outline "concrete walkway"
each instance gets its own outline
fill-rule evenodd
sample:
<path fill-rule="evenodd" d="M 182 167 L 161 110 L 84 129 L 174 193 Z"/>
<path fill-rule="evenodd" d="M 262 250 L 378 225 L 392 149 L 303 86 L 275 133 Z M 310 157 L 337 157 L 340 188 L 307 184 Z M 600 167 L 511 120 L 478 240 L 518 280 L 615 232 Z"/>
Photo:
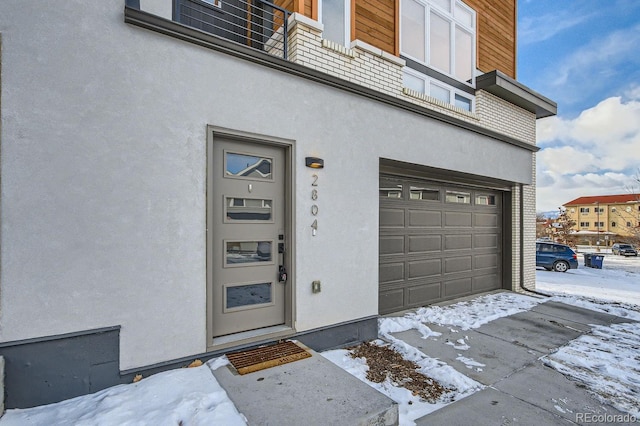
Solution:
<path fill-rule="evenodd" d="M 556 302 L 545 302 L 528 311 L 495 320 L 476 329 L 452 333 L 453 327 L 440 327 L 427 324 L 432 329 L 443 333 L 440 337 L 424 339 L 414 330 L 395 335 L 432 357 L 442 360 L 460 372 L 486 385 L 485 389 L 420 419 L 416 423 L 420 425 L 467 425 L 472 424 L 495 425 L 517 424 L 522 425 L 553 425 L 582 424 L 580 413 L 616 415 L 623 413 L 596 400 L 583 386 L 552 369 L 543 365 L 539 358 L 591 330 L 590 324 L 609 325 L 630 320 Z M 467 336 L 468 350 L 464 351 L 457 350 L 446 341 L 454 342 L 462 336 Z M 457 359 L 458 353 L 486 366 L 480 368 L 471 368 Z"/>
<path fill-rule="evenodd" d="M 503 425 L 510 424 L 533 425 L 580 424 L 576 413 L 607 414 L 623 414 L 611 407 L 602 404 L 592 397 L 584 387 L 540 363 L 539 358 L 589 331 L 592 324 L 606 325 L 628 321 L 621 318 L 556 302 L 545 302 L 528 311 L 495 320 L 476 329 L 454 332 L 455 328 L 427 324 L 432 330 L 440 332 L 441 336 L 424 339 L 415 329 L 393 335 L 417 348 L 430 357 L 439 359 L 465 375 L 487 386 L 484 390 L 480 391 L 417 420 L 417 425 Z M 243 376 L 237 375 L 231 367 L 218 368 L 213 374 L 251 425 L 393 425 L 398 423 L 398 409 L 397 404 L 313 351 L 313 357 Z M 470 368 L 458 359 L 459 354 L 485 365 L 481 368 Z M 455 349 L 449 342 L 455 342 L 463 336 L 470 347 L 466 352 Z"/>

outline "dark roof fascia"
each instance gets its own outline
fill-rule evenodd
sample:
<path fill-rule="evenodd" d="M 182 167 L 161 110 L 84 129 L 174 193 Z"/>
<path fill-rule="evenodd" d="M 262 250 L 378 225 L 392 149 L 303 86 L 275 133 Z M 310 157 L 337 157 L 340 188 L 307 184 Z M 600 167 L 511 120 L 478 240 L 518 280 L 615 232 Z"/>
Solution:
<path fill-rule="evenodd" d="M 230 41 L 213 35 L 129 6 L 125 4 L 124 13 L 124 22 L 166 35 L 242 59 L 319 83 L 362 96 L 449 124 L 534 152 L 540 149 L 536 146 L 482 127 L 412 103 L 321 72 Z"/>
<path fill-rule="evenodd" d="M 557 103 L 543 96 L 497 70 L 495 70 L 476 77 L 476 88 L 485 90 L 526 110 L 536 114 L 536 119 L 557 115 Z"/>

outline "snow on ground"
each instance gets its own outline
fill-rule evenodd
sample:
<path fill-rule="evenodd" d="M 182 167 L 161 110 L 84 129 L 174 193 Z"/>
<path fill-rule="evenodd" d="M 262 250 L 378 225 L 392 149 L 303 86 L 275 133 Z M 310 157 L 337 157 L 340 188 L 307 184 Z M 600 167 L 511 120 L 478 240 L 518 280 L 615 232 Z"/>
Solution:
<path fill-rule="evenodd" d="M 321 354 L 350 373 L 389 397 L 398 403 L 401 426 L 415 425 L 415 420 L 478 391 L 485 387 L 481 384 L 460 373 L 446 363 L 426 355 L 414 347 L 395 337 L 391 334 L 413 329 L 418 330 L 424 338 L 441 334 L 430 329 L 425 322 L 454 326 L 464 330 L 476 328 L 495 319 L 527 310 L 545 300 L 514 293 L 496 293 L 446 306 L 433 306 L 422 308 L 399 317 L 386 317 L 379 319 L 379 336 L 390 343 L 392 347 L 406 359 L 417 363 L 422 373 L 436 380 L 442 385 L 453 390 L 435 404 L 422 401 L 405 389 L 393 384 L 388 380 L 380 384 L 372 383 L 366 379 L 367 366 L 365 360 L 353 360 L 347 350 L 328 351 Z M 469 358 L 461 357 L 460 361 L 464 363 L 470 368 L 481 368 L 485 366 Z M 456 342 L 460 349 L 469 349 L 465 339 L 461 338 Z"/>
<path fill-rule="evenodd" d="M 479 390 L 484 387 L 439 360 L 429 357 L 390 334 L 416 328 L 425 338 L 440 335 L 427 327 L 425 321 L 464 330 L 478 327 L 492 320 L 530 309 L 539 303 L 551 300 L 567 303 L 640 321 L 640 258 L 605 256 L 603 270 L 581 267 L 564 273 L 536 270 L 537 290 L 553 295 L 550 300 L 509 293 L 492 294 L 447 306 L 422 308 L 398 318 L 381 318 L 379 322 L 380 336 L 407 359 L 418 363 L 422 372 L 454 390 L 435 405 L 420 401 L 407 390 L 387 382 L 376 384 L 366 381 L 366 361 L 351 358 L 346 350 L 327 351 L 322 355 L 399 403 L 400 423 L 404 425 L 414 424 L 414 420 Z M 0 420 L 0 426 L 69 424 L 78 425 L 192 425 L 211 424 L 246 425 L 241 406 L 236 408 L 209 371 L 227 363 L 224 357 L 195 368 L 174 370 L 152 376 L 137 383 L 117 386 L 92 394 L 45 406 L 22 410 L 9 410 Z M 640 416 L 637 402 L 640 391 L 640 324 L 631 322 L 609 326 L 594 326 L 593 330 L 541 359 L 545 364 L 582 383 L 602 400 L 631 415 Z M 476 361 L 465 359 L 470 368 L 482 368 Z M 468 348 L 467 339 L 461 338 L 454 344 Z"/>
<path fill-rule="evenodd" d="M 453 402 L 463 398 L 483 388 L 481 384 L 459 373 L 445 363 L 427 356 L 418 350 L 395 338 L 391 347 L 402 355 L 405 359 L 415 362 L 419 367 L 420 372 L 436 380 L 443 386 L 454 390 L 446 394 L 435 403 L 429 403 L 414 395 L 409 390 L 392 383 L 388 377 L 383 383 L 374 383 L 366 379 L 368 368 L 365 360 L 361 358 L 353 359 L 348 350 L 334 350 L 323 352 L 322 355 L 351 374 L 379 391 L 398 403 L 400 425 L 415 425 L 414 420 L 424 416 Z M 385 344 L 380 339 L 377 344 Z"/>
<path fill-rule="evenodd" d="M 622 412 L 628 413 L 636 418 L 640 418 L 640 408 L 638 404 L 638 396 L 640 392 L 640 356 L 638 351 L 640 340 L 640 323 L 623 323 L 609 326 L 595 326 L 591 333 L 577 338 L 554 353 L 541 358 L 542 362 L 565 375 L 581 382 L 600 400 L 613 406 Z"/>
<path fill-rule="evenodd" d="M 420 308 L 401 317 L 386 317 L 379 320 L 379 336 L 392 343 L 394 348 L 406 358 L 418 362 L 423 373 L 437 380 L 443 385 L 456 390 L 447 396 L 448 400 L 433 404 L 417 401 L 405 390 L 389 383 L 376 384 L 366 381 L 367 366 L 364 360 L 353 360 L 345 350 L 325 352 L 324 355 L 335 363 L 399 403 L 400 425 L 415 425 L 414 420 L 484 388 L 481 384 L 465 382 L 467 378 L 439 360 L 431 358 L 396 338 L 391 334 L 413 329 L 419 330 L 423 338 L 441 335 L 428 327 L 425 323 L 456 327 L 462 330 L 477 328 L 493 320 L 527 310 L 540 303 L 553 300 L 640 321 L 640 258 L 614 258 L 608 255 L 604 260 L 602 269 L 585 268 L 581 265 L 579 269 L 561 273 L 540 270 L 536 271 L 536 289 L 554 297 L 548 298 L 531 297 L 512 293 L 491 294 L 446 306 L 432 306 Z M 593 332 L 576 339 L 556 352 L 540 359 L 547 365 L 574 379 L 582 382 L 602 401 L 636 417 L 640 417 L 637 401 L 640 393 L 640 358 L 638 349 L 640 345 L 640 325 L 623 323 L 609 327 L 595 326 Z M 484 365 L 461 355 L 458 359 L 469 368 L 481 369 Z M 461 338 L 452 344 L 460 349 L 469 347 L 465 339 Z M 437 365 L 439 369 L 429 369 L 429 365 Z"/>
<path fill-rule="evenodd" d="M 172 426 L 181 425 L 246 425 L 246 419 L 238 411 L 225 392 L 212 375 L 211 370 L 227 364 L 226 356 L 210 362 L 200 367 L 177 369 L 154 375 L 135 383 L 119 385 L 91 394 L 48 405 L 27 409 L 9 409 L 0 420 L 0 425 L 9 426 L 40 425 L 44 426 L 59 425 L 89 426 L 162 425 Z"/>

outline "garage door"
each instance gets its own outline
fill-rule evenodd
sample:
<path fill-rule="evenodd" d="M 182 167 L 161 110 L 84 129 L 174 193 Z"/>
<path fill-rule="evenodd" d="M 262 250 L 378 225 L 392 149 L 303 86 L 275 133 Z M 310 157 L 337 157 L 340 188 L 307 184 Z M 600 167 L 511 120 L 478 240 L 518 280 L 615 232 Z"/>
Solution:
<path fill-rule="evenodd" d="M 472 188 L 422 180 L 382 176 L 380 182 L 379 267 L 379 313 L 383 314 L 495 289 L 502 288 L 502 202 L 503 192 L 489 189 Z"/>

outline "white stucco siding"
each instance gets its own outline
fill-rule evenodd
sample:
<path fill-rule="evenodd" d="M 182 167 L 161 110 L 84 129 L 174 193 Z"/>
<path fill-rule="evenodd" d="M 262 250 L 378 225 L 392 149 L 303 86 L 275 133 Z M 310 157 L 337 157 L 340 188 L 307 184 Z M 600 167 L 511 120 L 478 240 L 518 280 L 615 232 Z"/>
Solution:
<path fill-rule="evenodd" d="M 206 350 L 206 187 L 206 125 L 295 140 L 295 325 L 298 332 L 377 314 L 378 272 L 378 164 L 381 157 L 524 183 L 531 180 L 531 152 L 378 102 L 123 23 L 124 0 L 68 1 L 7 0 L 0 2 L 0 31 L 2 35 L 2 201 L 0 309 L 0 342 L 121 324 L 121 369 L 127 369 L 199 353 Z M 325 169 L 318 171 L 318 236 L 311 237 L 311 169 L 304 167 L 304 157 L 312 154 L 325 159 Z M 322 293 L 311 294 L 312 280 L 322 281 Z"/>

